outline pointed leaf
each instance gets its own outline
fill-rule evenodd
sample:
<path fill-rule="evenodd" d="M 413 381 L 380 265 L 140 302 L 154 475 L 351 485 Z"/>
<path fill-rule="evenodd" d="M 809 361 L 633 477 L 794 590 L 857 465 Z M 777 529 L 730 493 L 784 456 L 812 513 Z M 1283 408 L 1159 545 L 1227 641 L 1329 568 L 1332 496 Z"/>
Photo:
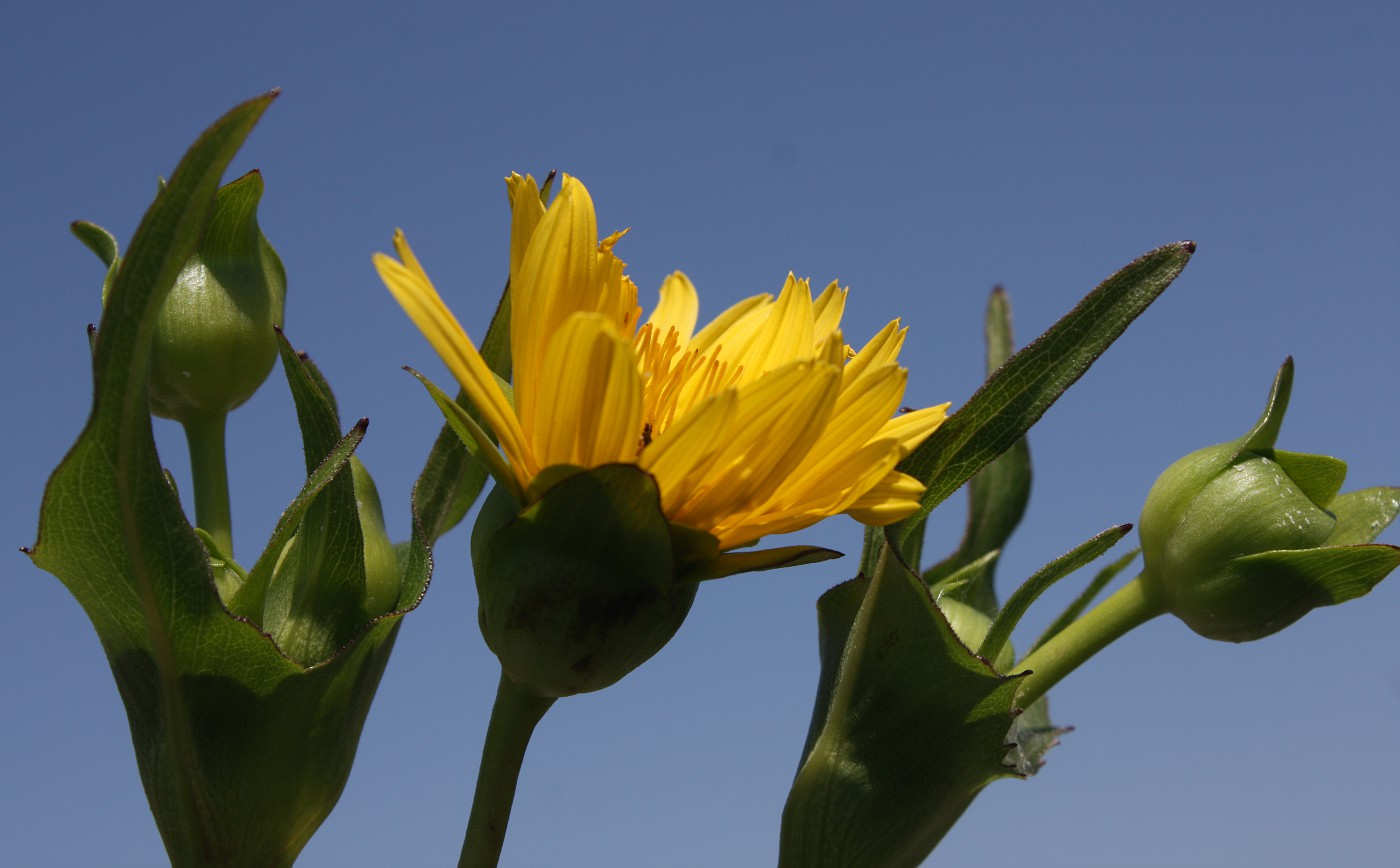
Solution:
<path fill-rule="evenodd" d="M 410 368 L 404 368 L 422 383 L 446 419 L 448 427 L 471 458 L 482 466 L 495 482 L 509 490 L 518 501 L 524 499 L 514 475 L 496 448 L 494 441 L 481 424 L 463 404 L 449 398 L 443 391 L 421 374 Z M 478 494 L 481 486 L 477 485 Z"/>
<path fill-rule="evenodd" d="M 1241 440 L 1237 454 L 1246 450 L 1257 452 L 1264 452 L 1272 449 L 1279 434 L 1288 405 L 1294 373 L 1294 364 L 1291 356 L 1286 358 L 1275 377 L 1266 406 L 1260 418 L 1246 435 Z"/>
<path fill-rule="evenodd" d="M 1271 551 L 1237 558 L 1229 564 L 1231 571 L 1244 580 L 1261 584 L 1268 582 L 1276 588 L 1275 596 L 1283 602 L 1292 597 L 1298 609 L 1297 617 L 1305 613 L 1304 604 L 1314 607 L 1337 604 L 1363 596 L 1400 564 L 1400 547 L 1385 545 L 1356 545 L 1300 550 Z"/>
<path fill-rule="evenodd" d="M 1194 242 L 1179 242 L 1151 251 L 1107 279 L 1055 325 L 1016 354 L 983 385 L 975 395 L 899 466 L 928 485 L 919 513 L 887 529 L 887 537 L 902 547 L 920 520 L 983 467 L 1013 445 L 1180 273 L 1195 250 Z"/>
<path fill-rule="evenodd" d="M 109 269 L 118 261 L 118 244 L 114 236 L 98 225 L 85 221 L 76 221 L 69 225 L 72 233 L 86 246 L 95 253 Z"/>
<path fill-rule="evenodd" d="M 1311 502 L 1327 509 L 1340 490 L 1347 474 L 1347 466 L 1344 461 L 1329 456 L 1271 450 L 1267 455 L 1280 465 L 1284 472 Z"/>
<path fill-rule="evenodd" d="M 722 554 L 699 569 L 685 573 L 681 578 L 690 581 L 700 581 L 730 576 L 743 573 L 762 571 L 821 562 L 843 557 L 841 552 L 819 547 L 798 545 L 755 551 L 736 551 Z"/>
<path fill-rule="evenodd" d="M 1022 518 L 1029 499 L 1032 476 L 1028 440 L 1023 437 L 969 480 L 967 525 L 959 548 L 945 560 L 924 574 L 925 582 L 932 587 L 953 571 L 984 557 L 989 552 L 1003 549 Z M 1013 352 L 1010 303 L 1004 291 L 999 286 L 992 294 L 986 317 L 987 371 L 990 377 Z M 995 588 L 995 560 L 991 560 L 978 579 L 967 582 L 953 592 L 955 598 L 991 616 L 998 606 Z M 906 543 L 906 548 L 921 543 L 922 531 L 915 531 Z"/>
<path fill-rule="evenodd" d="M 1131 530 L 1132 525 L 1124 524 L 1104 531 L 1039 570 L 1016 590 L 997 614 L 978 651 L 979 656 L 995 660 L 1021 618 L 1037 598 L 1057 581 L 1096 559 L 1114 545 Z"/>
<path fill-rule="evenodd" d="M 1325 544 L 1329 546 L 1356 545 L 1372 542 L 1400 513 L 1400 488 L 1390 487 L 1377 487 L 1350 492 L 1339 496 L 1329 504 L 1328 509 L 1336 516 L 1337 522 Z"/>
<path fill-rule="evenodd" d="M 309 475 L 301 490 L 281 515 L 268 544 L 239 590 L 228 602 L 228 608 L 234 614 L 250 618 L 259 618 L 263 609 L 266 589 L 277 561 L 285 547 L 302 523 L 306 512 L 317 495 L 348 466 L 351 457 L 366 433 L 367 421 L 362 418 Z"/>

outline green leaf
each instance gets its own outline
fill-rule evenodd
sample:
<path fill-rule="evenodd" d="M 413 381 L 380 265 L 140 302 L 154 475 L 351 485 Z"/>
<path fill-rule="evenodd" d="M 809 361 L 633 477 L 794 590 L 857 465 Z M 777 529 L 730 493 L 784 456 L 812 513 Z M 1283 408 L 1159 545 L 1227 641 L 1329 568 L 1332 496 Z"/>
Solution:
<path fill-rule="evenodd" d="M 1272 551 L 1235 558 L 1230 565 L 1230 570 L 1244 581 L 1272 585 L 1279 610 L 1298 611 L 1298 618 L 1309 608 L 1342 603 L 1365 595 L 1400 563 L 1400 547 L 1385 545 L 1356 545 L 1299 550 Z M 1279 624 L 1275 629 L 1280 629 L 1287 624 Z"/>
<path fill-rule="evenodd" d="M 988 782 L 1014 773 L 1004 764 L 1016 678 L 1001 678 L 960 644 L 919 578 L 897 566 L 880 572 L 875 579 L 857 578 L 827 592 L 818 603 L 822 672 L 807 745 L 783 814 L 780 866 L 910 866 L 919 864 Z"/>
<path fill-rule="evenodd" d="M 98 225 L 85 221 L 76 221 L 69 225 L 72 233 L 86 246 L 98 256 L 109 269 L 118 262 L 118 244 L 114 236 Z"/>
<path fill-rule="evenodd" d="M 1400 513 L 1400 488 L 1390 487 L 1377 487 L 1351 492 L 1338 496 L 1328 505 L 1328 509 L 1336 516 L 1337 522 L 1331 534 L 1324 544 L 1330 546 L 1355 545 L 1372 542 Z"/>
<path fill-rule="evenodd" d="M 1016 590 L 997 614 L 978 651 L 978 655 L 990 660 L 995 659 L 1030 606 L 1040 595 L 1057 581 L 1096 559 L 1114 545 L 1131 530 L 1132 525 L 1124 524 L 1105 530 L 1039 570 Z"/>
<path fill-rule="evenodd" d="M 1271 391 L 1264 410 L 1259 419 L 1251 429 L 1240 441 L 1235 457 L 1244 451 L 1265 452 L 1272 449 L 1279 435 L 1288 404 L 1294 375 L 1294 364 L 1291 355 L 1282 364 L 1271 387 Z"/>
<path fill-rule="evenodd" d="M 924 574 L 925 583 L 934 586 L 949 574 L 984 557 L 987 553 L 1003 549 L 1023 516 L 1029 499 L 1032 477 L 1028 440 L 1023 437 L 974 476 L 969 483 L 967 526 L 958 550 Z M 999 286 L 989 300 L 985 324 L 987 348 L 987 371 L 989 376 L 1002 366 L 1013 351 L 1010 301 Z M 979 578 L 967 582 L 953 592 L 954 598 L 990 615 L 998 606 L 995 588 L 995 560 L 991 560 Z M 922 547 L 923 530 L 916 530 L 906 543 L 906 548 L 917 544 Z"/>
<path fill-rule="evenodd" d="M 1161 293 L 1183 269 L 1196 248 L 1193 242 L 1178 242 L 1151 251 L 1108 278 L 1046 332 L 1016 354 L 983 384 L 976 394 L 901 464 L 899 469 L 918 478 L 928 486 L 918 513 L 886 529 L 886 536 L 902 548 L 923 517 L 991 461 L 1011 447 Z"/>
<path fill-rule="evenodd" d="M 459 446 L 465 449 L 472 459 L 481 465 L 497 484 L 509 490 L 515 499 L 522 500 L 526 498 L 505 460 L 496 449 L 494 441 L 482 425 L 463 404 L 451 399 L 439 388 L 424 376 L 410 368 L 406 368 L 427 390 L 447 421 L 447 426 L 459 441 Z M 481 485 L 477 483 L 478 494 Z"/>
<path fill-rule="evenodd" d="M 1308 499 L 1318 506 L 1327 509 L 1340 490 L 1347 473 L 1347 466 L 1344 461 L 1330 456 L 1271 450 L 1265 454 L 1274 460 Z"/>
<path fill-rule="evenodd" d="M 218 598 L 206 549 L 187 520 L 156 453 L 147 404 L 150 345 L 156 311 L 201 237 L 222 173 L 275 94 L 268 94 L 235 107 L 206 131 L 187 153 L 141 222 L 112 282 L 94 353 L 93 409 L 87 425 L 47 485 L 32 560 L 64 582 L 95 626 L 126 708 L 139 771 L 172 863 L 181 866 L 233 864 L 288 866 L 333 806 L 348 776 L 358 737 L 397 629 L 398 612 L 367 625 L 337 655 L 309 669 L 287 658 L 249 620 L 230 615 Z M 419 588 L 426 583 L 426 559 L 420 544 L 403 584 Z"/>
<path fill-rule="evenodd" d="M 698 569 L 679 576 L 680 580 L 700 581 L 747 573 L 815 563 L 842 557 L 842 552 L 811 546 L 788 546 L 756 551 L 738 551 L 721 554 Z"/>

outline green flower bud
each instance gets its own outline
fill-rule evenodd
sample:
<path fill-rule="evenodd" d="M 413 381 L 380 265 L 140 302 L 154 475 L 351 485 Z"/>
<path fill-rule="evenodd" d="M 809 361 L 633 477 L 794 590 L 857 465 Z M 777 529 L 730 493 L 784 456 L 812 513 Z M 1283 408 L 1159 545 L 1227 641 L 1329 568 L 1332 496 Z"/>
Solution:
<path fill-rule="evenodd" d="M 207 231 L 163 302 L 156 324 L 151 360 L 150 401 L 152 414 L 185 422 L 195 417 L 221 416 L 247 400 L 266 379 L 278 354 L 274 328 L 282 325 L 286 280 L 281 261 L 257 224 L 257 209 L 263 190 L 262 176 L 255 170 L 220 188 Z"/>
<path fill-rule="evenodd" d="M 991 617 L 970 605 L 951 598 L 945 597 L 938 600 L 935 605 L 941 611 L 959 640 L 970 649 L 977 650 L 991 628 L 993 622 Z M 1007 673 L 1015 663 L 1015 654 L 1013 646 L 1008 642 L 1001 647 L 992 663 L 994 669 L 1000 673 Z"/>
<path fill-rule="evenodd" d="M 311 511 L 282 550 L 273 568 L 265 610 L 259 622 L 290 658 L 309 664 L 332 654 L 369 621 L 392 610 L 399 600 L 400 573 L 394 548 L 385 530 L 380 500 L 372 478 L 358 457 L 350 456 L 349 466 L 360 539 L 349 529 L 336 530 L 338 518 L 330 511 Z M 342 559 L 359 553 L 363 561 L 363 583 L 359 582 L 360 570 Z"/>
<path fill-rule="evenodd" d="M 1146 588 L 1193 630 L 1208 638 L 1239 642 L 1258 639 L 1279 631 L 1318 606 L 1329 605 L 1364 595 L 1400 562 L 1400 548 L 1367 544 L 1400 512 L 1400 493 L 1393 489 L 1370 489 L 1337 496 L 1346 472 L 1345 462 L 1326 456 L 1286 452 L 1274 448 L 1292 384 L 1292 359 L 1281 369 L 1263 416 L 1250 432 L 1238 440 L 1199 450 L 1176 462 L 1161 475 L 1147 497 L 1140 523 Z"/>
<path fill-rule="evenodd" d="M 666 521 L 655 479 L 634 464 L 611 464 L 587 470 L 560 464 L 541 471 L 527 492 L 523 509 L 508 487 L 498 484 L 485 500 L 473 530 L 471 547 L 479 599 L 478 621 L 484 638 L 511 680 L 542 697 L 553 698 L 602 689 L 613 684 L 654 655 L 674 636 L 691 608 L 699 581 L 814 562 L 841 556 L 837 552 L 812 546 L 792 546 L 720 553 L 718 539 L 698 529 Z"/>
<path fill-rule="evenodd" d="M 472 553 L 479 596 L 479 622 L 484 637 L 510 679 L 548 698 L 598 690 L 616 682 L 659 651 L 678 630 L 693 603 L 697 582 L 678 579 L 684 565 L 664 515 L 654 479 L 633 465 L 609 465 L 587 471 L 560 467 L 551 469 L 558 479 L 523 511 L 505 486 L 497 485 L 483 505 L 472 535 Z"/>

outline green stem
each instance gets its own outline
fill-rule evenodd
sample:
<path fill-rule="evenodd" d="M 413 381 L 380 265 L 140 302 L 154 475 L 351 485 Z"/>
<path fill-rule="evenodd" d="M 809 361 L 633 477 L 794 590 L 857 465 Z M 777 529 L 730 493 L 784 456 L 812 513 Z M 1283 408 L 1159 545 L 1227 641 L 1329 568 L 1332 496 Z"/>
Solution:
<path fill-rule="evenodd" d="M 195 525 L 208 533 L 226 556 L 233 558 L 233 547 L 225 445 L 226 413 L 189 418 L 183 422 L 190 454 L 195 504 Z"/>
<path fill-rule="evenodd" d="M 1022 682 L 1017 697 L 1017 704 L 1024 708 L 1037 700 L 1069 673 L 1121 636 L 1166 611 L 1165 605 L 1150 594 L 1139 576 L 1043 644 L 1019 663 L 1018 668 L 1033 670 Z"/>
<path fill-rule="evenodd" d="M 499 862 L 519 774 L 529 740 L 536 725 L 556 699 L 534 694 L 512 681 L 503 671 L 488 727 L 471 811 L 458 866 L 462 868 L 494 868 Z"/>

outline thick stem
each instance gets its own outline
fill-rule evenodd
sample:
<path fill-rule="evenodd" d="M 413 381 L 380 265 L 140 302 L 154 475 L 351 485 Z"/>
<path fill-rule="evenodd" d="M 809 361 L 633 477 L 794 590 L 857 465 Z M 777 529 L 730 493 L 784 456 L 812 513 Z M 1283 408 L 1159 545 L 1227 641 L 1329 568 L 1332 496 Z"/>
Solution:
<path fill-rule="evenodd" d="M 210 535 L 223 554 L 231 558 L 234 556 L 232 539 L 225 442 L 226 413 L 193 417 L 183 422 L 190 454 L 195 506 L 195 524 Z"/>
<path fill-rule="evenodd" d="M 517 684 L 502 672 L 487 732 L 471 811 L 459 862 L 459 868 L 494 868 L 499 861 L 521 766 L 533 729 L 556 699 L 536 695 Z"/>
<path fill-rule="evenodd" d="M 1017 668 L 1033 670 L 1022 682 L 1017 697 L 1017 704 L 1024 708 L 1042 696 L 1064 677 L 1119 637 L 1166 611 L 1165 606 L 1148 592 L 1141 577 L 1138 577 L 1068 626 L 1021 661 Z"/>

